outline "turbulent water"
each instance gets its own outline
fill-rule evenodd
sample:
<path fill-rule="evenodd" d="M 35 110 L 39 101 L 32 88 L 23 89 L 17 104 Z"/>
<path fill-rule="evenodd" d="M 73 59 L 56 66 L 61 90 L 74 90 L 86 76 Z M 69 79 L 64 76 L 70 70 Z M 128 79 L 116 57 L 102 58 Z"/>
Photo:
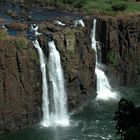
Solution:
<path fill-rule="evenodd" d="M 54 41 L 51 41 L 48 43 L 49 47 L 49 59 L 48 66 L 49 74 L 50 84 L 51 92 L 50 90 L 51 100 L 51 108 L 52 110 L 50 112 L 50 124 L 53 125 L 60 125 L 65 126 L 69 124 L 69 119 L 67 109 L 67 98 L 64 85 L 64 78 L 62 69 L 61 64 L 60 55 L 55 46 Z"/>
<path fill-rule="evenodd" d="M 91 34 L 92 42 L 92 46 L 91 44 L 92 49 L 94 49 L 96 53 L 96 62 L 95 71 L 97 78 L 97 95 L 96 99 L 99 100 L 101 99 L 102 100 L 118 99 L 118 96 L 116 92 L 113 92 L 108 80 L 103 70 L 102 71 L 103 66 L 102 65 L 99 61 L 98 58 L 98 50 L 99 48 L 100 50 L 100 45 L 98 44 L 97 43 L 95 36 L 96 38 L 96 21 L 97 23 L 96 19 L 94 19 L 93 23 L 92 36 Z M 97 48 L 98 46 L 98 49 Z"/>
<path fill-rule="evenodd" d="M 42 99 L 43 103 L 42 106 L 43 114 L 43 118 L 41 124 L 47 126 L 45 125 L 49 125 L 50 120 L 49 113 L 49 104 L 48 89 L 47 79 L 46 72 L 46 66 L 43 52 L 40 46 L 38 41 L 36 40 L 34 41 L 33 42 L 33 43 L 38 52 L 40 61 L 40 66 L 42 74 L 42 92 L 43 90 Z"/>
<path fill-rule="evenodd" d="M 86 105 L 79 108 L 75 114 L 71 115 L 71 121 L 70 126 L 64 127 L 55 127 L 41 128 L 37 126 L 33 128 L 27 129 L 22 130 L 15 133 L 11 133 L 0 135 L 0 140 L 118 140 L 115 136 L 115 123 L 113 120 L 114 113 L 117 108 L 117 102 L 113 100 L 114 101 L 105 101 L 101 100 L 96 101 L 91 99 Z M 133 88 L 122 88 L 118 89 L 120 96 L 132 101 L 139 105 L 139 99 L 140 87 L 137 87 Z"/>

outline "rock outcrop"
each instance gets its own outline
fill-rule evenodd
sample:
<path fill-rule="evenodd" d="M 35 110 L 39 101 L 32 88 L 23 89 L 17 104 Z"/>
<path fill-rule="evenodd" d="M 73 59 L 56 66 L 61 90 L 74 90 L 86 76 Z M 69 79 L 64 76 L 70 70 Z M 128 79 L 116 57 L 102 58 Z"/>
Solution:
<path fill-rule="evenodd" d="M 95 76 L 95 55 L 94 50 L 91 49 L 91 43 L 90 34 L 88 34 L 86 28 L 76 29 L 67 28 L 60 32 L 54 36 L 59 52 L 60 52 L 63 66 L 65 79 L 66 86 L 68 97 L 69 108 L 74 108 L 80 105 L 90 97 L 88 96 L 95 96 L 95 85 L 96 81 Z"/>
<path fill-rule="evenodd" d="M 124 86 L 129 85 L 139 85 L 140 83 L 140 56 L 139 58 L 140 50 L 140 15 L 138 14 L 131 14 L 129 15 L 122 15 L 115 17 L 98 17 L 97 28 L 97 40 L 98 40 L 103 43 L 102 48 L 102 60 L 104 64 L 108 65 L 111 69 L 110 71 L 106 73 L 107 75 L 108 73 L 109 77 L 115 77 L 110 79 L 112 84 Z"/>
<path fill-rule="evenodd" d="M 13 37 L 5 35 L 0 36 L 0 85 L 0 95 L 1 99 L 0 104 L 0 132 L 20 129 L 35 124 L 40 121 L 41 115 L 42 94 L 41 75 L 39 63 L 39 59 L 36 51 L 30 41 L 23 36 L 26 34 L 22 34 L 18 37 Z M 43 35 L 39 37 L 39 41 L 44 51 L 47 60 L 49 52 L 48 47 L 48 43 L 49 39 L 45 33 L 50 32 L 60 53 L 62 65 L 64 73 L 66 89 L 68 96 L 68 102 L 69 110 L 72 110 L 79 106 L 84 102 L 91 96 L 95 96 L 95 79 L 95 75 L 94 71 L 95 67 L 95 52 L 91 48 L 91 42 L 90 35 L 85 28 L 79 27 L 74 28 L 57 26 L 51 22 L 52 24 L 46 22 L 43 24 L 38 24 L 40 28 L 40 31 L 44 33 Z M 22 24 L 12 24 L 7 26 L 10 30 L 10 28 L 18 30 L 18 28 L 25 27 L 26 29 L 26 23 L 24 27 Z"/>
<path fill-rule="evenodd" d="M 40 118 L 41 114 L 41 77 L 40 73 L 38 57 L 37 54 L 32 46 L 28 44 L 28 41 L 24 38 L 16 37 L 18 38 L 12 37 L 6 37 L 4 38 L 0 37 L 0 133 L 6 131 L 17 130 L 25 127 L 26 126 L 31 126 L 38 122 Z"/>
<path fill-rule="evenodd" d="M 140 132 L 140 108 L 139 106 L 135 106 L 135 104 L 131 101 L 127 100 L 123 98 L 119 101 L 118 105 L 118 109 L 115 113 L 115 115 L 114 119 L 116 122 L 116 134 L 121 136 L 121 140 L 139 140 L 140 135 L 139 130 Z"/>
<path fill-rule="evenodd" d="M 39 25 L 43 33 L 44 30 L 48 31 L 47 32 L 51 31 L 54 40 L 58 50 L 60 52 L 62 65 L 64 73 L 66 89 L 68 95 L 68 99 L 69 109 L 74 109 L 80 105 L 91 96 L 95 96 L 95 82 L 96 84 L 95 74 L 94 69 L 95 71 L 95 54 L 94 50 L 91 49 L 91 44 L 90 31 L 85 28 L 81 27 L 75 27 L 77 28 L 72 27 L 68 27 L 54 26 L 53 25 L 49 23 Z M 43 36 L 40 38 L 40 42 L 41 46 L 44 46 L 44 51 L 47 57 L 49 52 L 47 45 L 47 38 Z"/>

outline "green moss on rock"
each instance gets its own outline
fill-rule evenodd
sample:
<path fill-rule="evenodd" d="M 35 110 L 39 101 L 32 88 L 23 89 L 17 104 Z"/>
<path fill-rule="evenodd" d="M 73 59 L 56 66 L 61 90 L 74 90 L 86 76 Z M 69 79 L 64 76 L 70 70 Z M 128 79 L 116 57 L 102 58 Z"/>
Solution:
<path fill-rule="evenodd" d="M 4 40 L 7 36 L 7 31 L 2 29 L 1 31 L 0 29 L 0 40 Z"/>
<path fill-rule="evenodd" d="M 114 67 L 116 67 L 118 65 L 118 61 L 117 54 L 114 50 L 110 50 L 107 54 L 107 59 L 108 63 L 112 65 Z"/>
<path fill-rule="evenodd" d="M 15 43 L 16 47 L 20 50 L 21 49 L 27 49 L 28 45 L 27 39 L 26 39 L 23 37 L 18 37 L 17 39 L 16 37 Z"/>
<path fill-rule="evenodd" d="M 64 30 L 64 34 L 66 43 L 66 46 L 67 50 L 68 50 L 74 53 L 74 49 L 76 41 L 76 38 L 74 32 L 71 28 L 66 28 L 68 29 Z"/>

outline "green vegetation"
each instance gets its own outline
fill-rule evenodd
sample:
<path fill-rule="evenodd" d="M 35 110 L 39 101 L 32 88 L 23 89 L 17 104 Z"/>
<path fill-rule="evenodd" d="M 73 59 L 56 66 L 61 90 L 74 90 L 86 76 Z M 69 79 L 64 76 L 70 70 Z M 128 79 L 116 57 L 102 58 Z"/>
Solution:
<path fill-rule="evenodd" d="M 76 8 L 81 9 L 90 13 L 97 12 L 102 13 L 106 13 L 110 15 L 114 15 L 119 12 L 121 11 L 126 12 L 140 12 L 140 2 L 136 2 L 136 0 L 10 0 L 15 3 L 20 3 L 21 5 L 23 2 L 26 6 L 26 3 L 29 7 L 29 5 L 35 3 L 40 5 L 41 6 L 46 6 L 59 7 L 63 9 L 67 9 Z M 3 2 L 7 0 L 5 0 L 0 0 L 0 2 Z M 13 18 L 16 14 L 17 13 L 13 13 Z M 9 14 L 11 14 L 10 12 Z"/>
<path fill-rule="evenodd" d="M 66 44 L 67 50 L 68 50 L 72 53 L 74 53 L 75 44 L 76 42 L 75 35 L 73 29 L 72 31 L 70 27 L 69 29 L 64 30 L 64 35 L 66 39 Z"/>
<path fill-rule="evenodd" d="M 29 48 L 29 52 L 33 57 L 36 64 L 39 65 L 40 63 L 39 57 L 37 51 L 34 51 L 36 50 L 30 47 Z M 47 61 L 46 60 L 46 62 L 47 62 Z"/>
<path fill-rule="evenodd" d="M 108 13 L 112 12 L 115 13 L 119 11 L 134 12 L 140 12 L 140 3 L 135 2 L 135 0 L 36 0 L 36 2 L 40 3 L 45 6 L 45 5 L 56 6 L 60 6 L 64 7 L 64 5 L 65 5 L 76 8 L 80 8 L 89 12 L 94 12 L 96 11 Z"/>
<path fill-rule="evenodd" d="M 1 31 L 0 29 L 0 40 L 4 40 L 7 35 L 7 30 L 6 32 L 3 28 Z"/>
<path fill-rule="evenodd" d="M 116 67 L 118 64 L 117 54 L 114 50 L 110 50 L 107 54 L 107 59 L 108 63 L 112 65 L 114 67 Z"/>
<path fill-rule="evenodd" d="M 125 0 L 87 0 L 87 1 L 83 8 L 90 12 L 99 11 L 107 13 L 114 13 L 120 11 L 132 12 L 136 12 L 140 11 L 140 3 L 133 2 L 129 2 Z"/>
<path fill-rule="evenodd" d="M 127 5 L 123 2 L 120 2 L 112 4 L 111 9 L 114 11 L 123 11 L 127 9 Z"/>
<path fill-rule="evenodd" d="M 0 41 L 9 42 L 10 42 L 11 45 L 15 45 L 19 50 L 22 49 L 27 49 L 28 43 L 26 38 L 22 36 L 16 37 L 9 36 L 6 30 L 2 29 L 0 31 Z"/>
<path fill-rule="evenodd" d="M 27 46 L 27 40 L 23 37 L 17 37 L 15 41 L 15 44 L 19 50 L 22 49 L 27 49 L 28 44 Z"/>

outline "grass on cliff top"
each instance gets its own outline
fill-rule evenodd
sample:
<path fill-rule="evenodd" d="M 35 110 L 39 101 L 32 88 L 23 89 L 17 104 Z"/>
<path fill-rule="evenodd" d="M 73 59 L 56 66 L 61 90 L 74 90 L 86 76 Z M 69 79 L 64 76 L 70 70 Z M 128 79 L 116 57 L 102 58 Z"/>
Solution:
<path fill-rule="evenodd" d="M 87 0 L 86 4 L 83 6 L 83 10 L 84 9 L 89 12 L 100 11 L 100 12 L 104 12 L 109 14 L 110 12 L 110 14 L 120 12 L 120 11 L 123 12 L 121 11 L 126 12 L 140 12 L 140 3 L 132 2 L 128 2 L 125 0 L 126 1 L 122 0 Z"/>
<path fill-rule="evenodd" d="M 0 39 L 1 43 L 2 41 L 10 45 L 14 45 L 19 49 L 27 49 L 27 43 L 28 45 L 27 39 L 23 36 L 19 36 L 17 37 L 13 36 L 9 36 L 6 30 L 2 29 L 0 31 Z"/>
<path fill-rule="evenodd" d="M 35 4 L 36 3 L 42 6 L 47 6 L 58 7 L 64 9 L 68 9 L 77 8 L 90 13 L 95 13 L 97 12 L 110 15 L 117 15 L 118 12 L 119 14 L 121 10 L 121 13 L 139 13 L 140 11 L 140 2 L 136 2 L 136 0 L 21 0 L 9 0 L 16 3 L 18 3 L 16 2 L 28 4 L 33 3 Z M 0 0 L 0 2 L 4 2 L 7 0 Z"/>
<path fill-rule="evenodd" d="M 85 10 L 89 12 L 95 12 L 97 11 L 105 13 L 118 13 L 119 11 L 130 12 L 140 12 L 140 2 L 135 2 L 135 0 L 35 0 L 38 1 L 40 3 L 45 6 L 50 6 L 48 5 L 52 6 L 53 5 L 64 8 L 69 5 L 69 7 L 72 7 L 81 9 Z"/>

